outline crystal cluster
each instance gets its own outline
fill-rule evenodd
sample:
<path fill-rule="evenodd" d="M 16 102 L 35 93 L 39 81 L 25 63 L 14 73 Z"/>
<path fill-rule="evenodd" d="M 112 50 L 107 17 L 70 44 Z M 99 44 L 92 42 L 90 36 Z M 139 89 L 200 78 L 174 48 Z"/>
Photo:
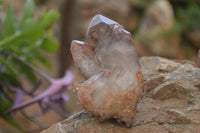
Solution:
<path fill-rule="evenodd" d="M 111 118 L 115 118 L 119 122 L 125 122 L 127 126 L 131 126 L 134 122 L 135 114 L 137 106 L 143 95 L 144 90 L 143 87 L 143 81 L 141 69 L 138 57 L 133 43 L 131 34 L 124 29 L 120 24 L 101 15 L 96 15 L 92 20 L 89 26 L 86 36 L 86 42 L 77 41 L 77 40 L 72 41 L 71 47 L 71 51 L 74 61 L 76 65 L 81 71 L 87 80 L 83 82 L 76 82 L 73 84 L 73 88 L 76 89 L 77 96 L 80 104 L 87 112 L 90 112 L 99 118 L 100 122 Z"/>

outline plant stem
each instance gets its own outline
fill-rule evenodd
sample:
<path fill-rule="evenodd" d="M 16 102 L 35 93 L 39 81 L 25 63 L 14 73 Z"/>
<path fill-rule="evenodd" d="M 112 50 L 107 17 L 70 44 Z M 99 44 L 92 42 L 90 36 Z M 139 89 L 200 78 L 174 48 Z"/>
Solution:
<path fill-rule="evenodd" d="M 21 32 L 16 32 L 15 34 L 1 41 L 0 42 L 0 47 L 5 45 L 8 44 L 12 43 L 14 41 L 20 37 L 21 37 L 22 33 L 21 35 Z"/>
<path fill-rule="evenodd" d="M 12 57 L 18 61 L 24 64 L 28 67 L 30 68 L 40 75 L 44 78 L 50 83 L 52 83 L 53 79 L 39 69 L 28 63 L 21 59 L 15 55 L 7 52 L 6 53 L 4 52 L 6 54 Z"/>
<path fill-rule="evenodd" d="M 21 110 L 21 112 L 23 115 L 24 116 L 38 125 L 41 129 L 45 129 L 46 127 L 43 123 L 33 117 L 29 115 L 24 111 Z"/>
<path fill-rule="evenodd" d="M 18 73 L 15 69 L 12 69 L 14 68 L 7 63 L 9 62 L 6 62 L 4 58 L 0 55 L 0 61 L 5 67 L 6 65 L 6 67 L 9 71 L 15 75 L 19 74 Z"/>
<path fill-rule="evenodd" d="M 52 83 L 52 80 L 54 80 L 39 69 L 28 63 L 14 55 L 12 55 L 12 57 L 24 64 L 28 67 L 30 68 L 43 77 L 50 83 Z"/>

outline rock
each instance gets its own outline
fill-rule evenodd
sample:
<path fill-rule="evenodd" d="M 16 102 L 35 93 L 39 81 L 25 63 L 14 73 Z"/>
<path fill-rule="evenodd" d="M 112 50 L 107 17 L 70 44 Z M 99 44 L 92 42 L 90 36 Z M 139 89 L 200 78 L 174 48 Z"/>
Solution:
<path fill-rule="evenodd" d="M 197 68 L 195 64 L 191 62 L 187 61 L 183 61 L 169 60 L 164 58 L 156 57 L 144 57 L 140 59 L 140 60 L 143 73 L 146 91 L 143 99 L 138 105 L 135 122 L 131 128 L 127 128 L 122 124 L 118 124 L 111 119 L 104 122 L 99 122 L 96 117 L 93 117 L 92 114 L 84 112 L 84 111 L 74 115 L 67 119 L 54 125 L 41 133 L 51 133 L 55 132 L 60 133 L 64 132 L 87 133 L 91 132 L 100 133 L 104 132 L 113 133 L 153 133 L 157 132 L 168 133 L 168 132 L 177 133 L 187 132 L 188 133 L 200 132 L 200 85 L 200 68 Z M 150 92 L 154 92 L 160 85 L 164 84 L 163 87 L 168 82 L 172 82 L 172 80 L 174 85 L 170 87 L 175 89 L 174 93 L 176 94 L 169 93 L 170 96 L 166 95 L 164 90 L 161 91 L 156 91 L 156 93 L 152 93 Z M 190 105 L 186 102 L 191 99 L 192 103 Z M 165 87 L 165 89 L 170 89 L 169 87 Z M 150 82 L 153 86 L 151 87 Z M 179 86 L 179 88 L 175 87 Z M 158 96 L 157 92 L 159 92 Z"/>
<path fill-rule="evenodd" d="M 136 44 L 136 47 L 142 47 L 138 49 L 142 50 L 141 51 L 142 55 L 151 55 L 162 56 L 170 58 L 175 58 L 180 49 L 180 35 L 176 33 L 172 32 L 172 31 L 174 24 L 174 16 L 172 7 L 168 0 L 156 0 L 150 5 L 146 11 L 143 19 L 139 28 L 138 37 L 139 35 L 138 40 L 139 39 Z M 170 36 L 165 33 L 170 32 Z"/>
<path fill-rule="evenodd" d="M 145 85 L 147 95 L 151 95 L 152 98 L 163 100 L 176 97 L 177 98 L 183 99 L 187 97 L 194 97 L 192 93 L 198 93 L 197 87 L 195 85 L 199 83 L 200 83 L 200 79 L 199 68 L 196 67 L 196 65 L 189 62 L 182 62 L 184 61 L 177 62 L 163 58 L 157 57 L 152 57 L 154 58 L 148 57 L 145 57 L 141 58 L 140 63 L 142 64 L 142 68 L 144 77 L 145 80 L 146 78 Z M 151 71 L 148 70 L 150 69 Z M 193 86 L 190 85 L 192 84 Z"/>
<path fill-rule="evenodd" d="M 130 0 L 131 5 L 133 5 L 135 7 L 142 8 L 146 8 L 150 5 L 152 5 L 150 4 L 156 0 Z"/>
<path fill-rule="evenodd" d="M 199 49 L 196 62 L 197 65 L 200 69 L 200 49 Z"/>
<path fill-rule="evenodd" d="M 173 10 L 171 4 L 167 1 L 169 0 L 155 0 L 148 8 L 146 11 L 140 27 L 139 32 L 142 32 L 142 34 L 148 34 L 154 32 L 159 32 L 173 27 L 174 23 L 174 15 Z"/>
<path fill-rule="evenodd" d="M 132 125 L 134 121 L 136 108 L 143 95 L 144 90 L 143 87 L 143 82 L 141 69 L 138 57 L 133 44 L 132 38 L 130 33 L 126 31 L 123 27 L 116 22 L 105 17 L 101 15 L 96 15 L 92 20 L 89 26 L 86 36 L 87 42 L 73 41 L 71 46 L 71 50 L 74 62 L 80 69 L 87 80 L 84 82 L 78 82 L 73 85 L 77 92 L 78 100 L 80 104 L 87 112 L 91 112 L 96 116 L 102 121 L 112 118 L 116 119 L 120 122 L 125 122 L 127 126 Z"/>
<path fill-rule="evenodd" d="M 189 31 L 187 34 L 188 38 L 192 43 L 195 47 L 200 48 L 200 30 L 192 30 L 194 31 Z"/>

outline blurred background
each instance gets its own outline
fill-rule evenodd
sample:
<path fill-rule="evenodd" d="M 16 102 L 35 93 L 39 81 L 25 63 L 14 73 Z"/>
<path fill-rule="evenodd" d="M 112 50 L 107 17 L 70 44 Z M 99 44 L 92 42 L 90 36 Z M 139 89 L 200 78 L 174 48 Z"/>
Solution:
<path fill-rule="evenodd" d="M 60 16 L 53 27 L 53 34 L 55 38 L 59 43 L 59 49 L 56 53 L 44 54 L 48 58 L 52 65 L 51 69 L 47 69 L 41 66 L 41 69 L 51 76 L 56 78 L 64 75 L 66 69 L 70 69 L 74 75 L 76 81 L 84 80 L 79 71 L 74 65 L 72 59 L 70 51 L 70 45 L 72 40 L 78 40 L 85 41 L 85 35 L 89 24 L 93 16 L 97 14 L 101 14 L 116 21 L 124 27 L 127 31 L 131 32 L 137 52 L 138 52 L 139 57 L 146 56 L 159 56 L 172 59 L 176 59 L 196 61 L 198 49 L 200 48 L 200 1 L 190 0 L 56 0 L 35 0 L 36 9 L 35 18 L 40 15 L 42 11 L 54 9 L 59 12 Z M 4 0 L 4 6 L 5 10 L 10 4 L 13 11 L 20 19 L 22 15 L 25 0 Z M 26 132 L 38 132 L 38 126 L 34 123 L 28 120 L 18 113 L 15 118 Z M 63 117 L 53 111 L 50 111 L 39 118 L 47 127 L 55 123 L 64 119 Z M 68 95 L 70 95 L 70 101 L 65 105 L 69 115 L 71 115 L 81 110 L 81 109 L 77 103 L 75 95 L 71 91 L 67 91 Z M 4 121 L 0 118 L 0 132 L 17 132 Z M 39 106 L 35 105 L 28 108 L 27 111 L 37 110 Z M 5 17 L 6 12 L 0 11 L 1 18 Z"/>

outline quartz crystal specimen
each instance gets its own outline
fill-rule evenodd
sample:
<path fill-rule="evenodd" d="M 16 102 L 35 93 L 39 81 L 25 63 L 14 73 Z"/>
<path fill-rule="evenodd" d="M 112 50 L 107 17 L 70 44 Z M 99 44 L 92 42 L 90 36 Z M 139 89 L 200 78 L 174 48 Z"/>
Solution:
<path fill-rule="evenodd" d="M 79 102 L 82 107 L 88 112 L 90 112 L 99 118 L 100 122 L 111 118 L 115 118 L 119 122 L 125 122 L 127 126 L 131 126 L 134 122 L 135 114 L 137 106 L 143 95 L 144 90 L 143 87 L 143 81 L 141 69 L 139 61 L 132 39 L 131 34 L 125 30 L 120 24 L 101 15 L 96 15 L 92 20 L 89 26 L 86 36 L 86 42 L 76 41 L 72 41 L 71 47 L 71 51 L 74 61 L 76 65 L 81 71 L 87 80 L 83 82 L 74 82 L 73 87 L 76 91 Z"/>

